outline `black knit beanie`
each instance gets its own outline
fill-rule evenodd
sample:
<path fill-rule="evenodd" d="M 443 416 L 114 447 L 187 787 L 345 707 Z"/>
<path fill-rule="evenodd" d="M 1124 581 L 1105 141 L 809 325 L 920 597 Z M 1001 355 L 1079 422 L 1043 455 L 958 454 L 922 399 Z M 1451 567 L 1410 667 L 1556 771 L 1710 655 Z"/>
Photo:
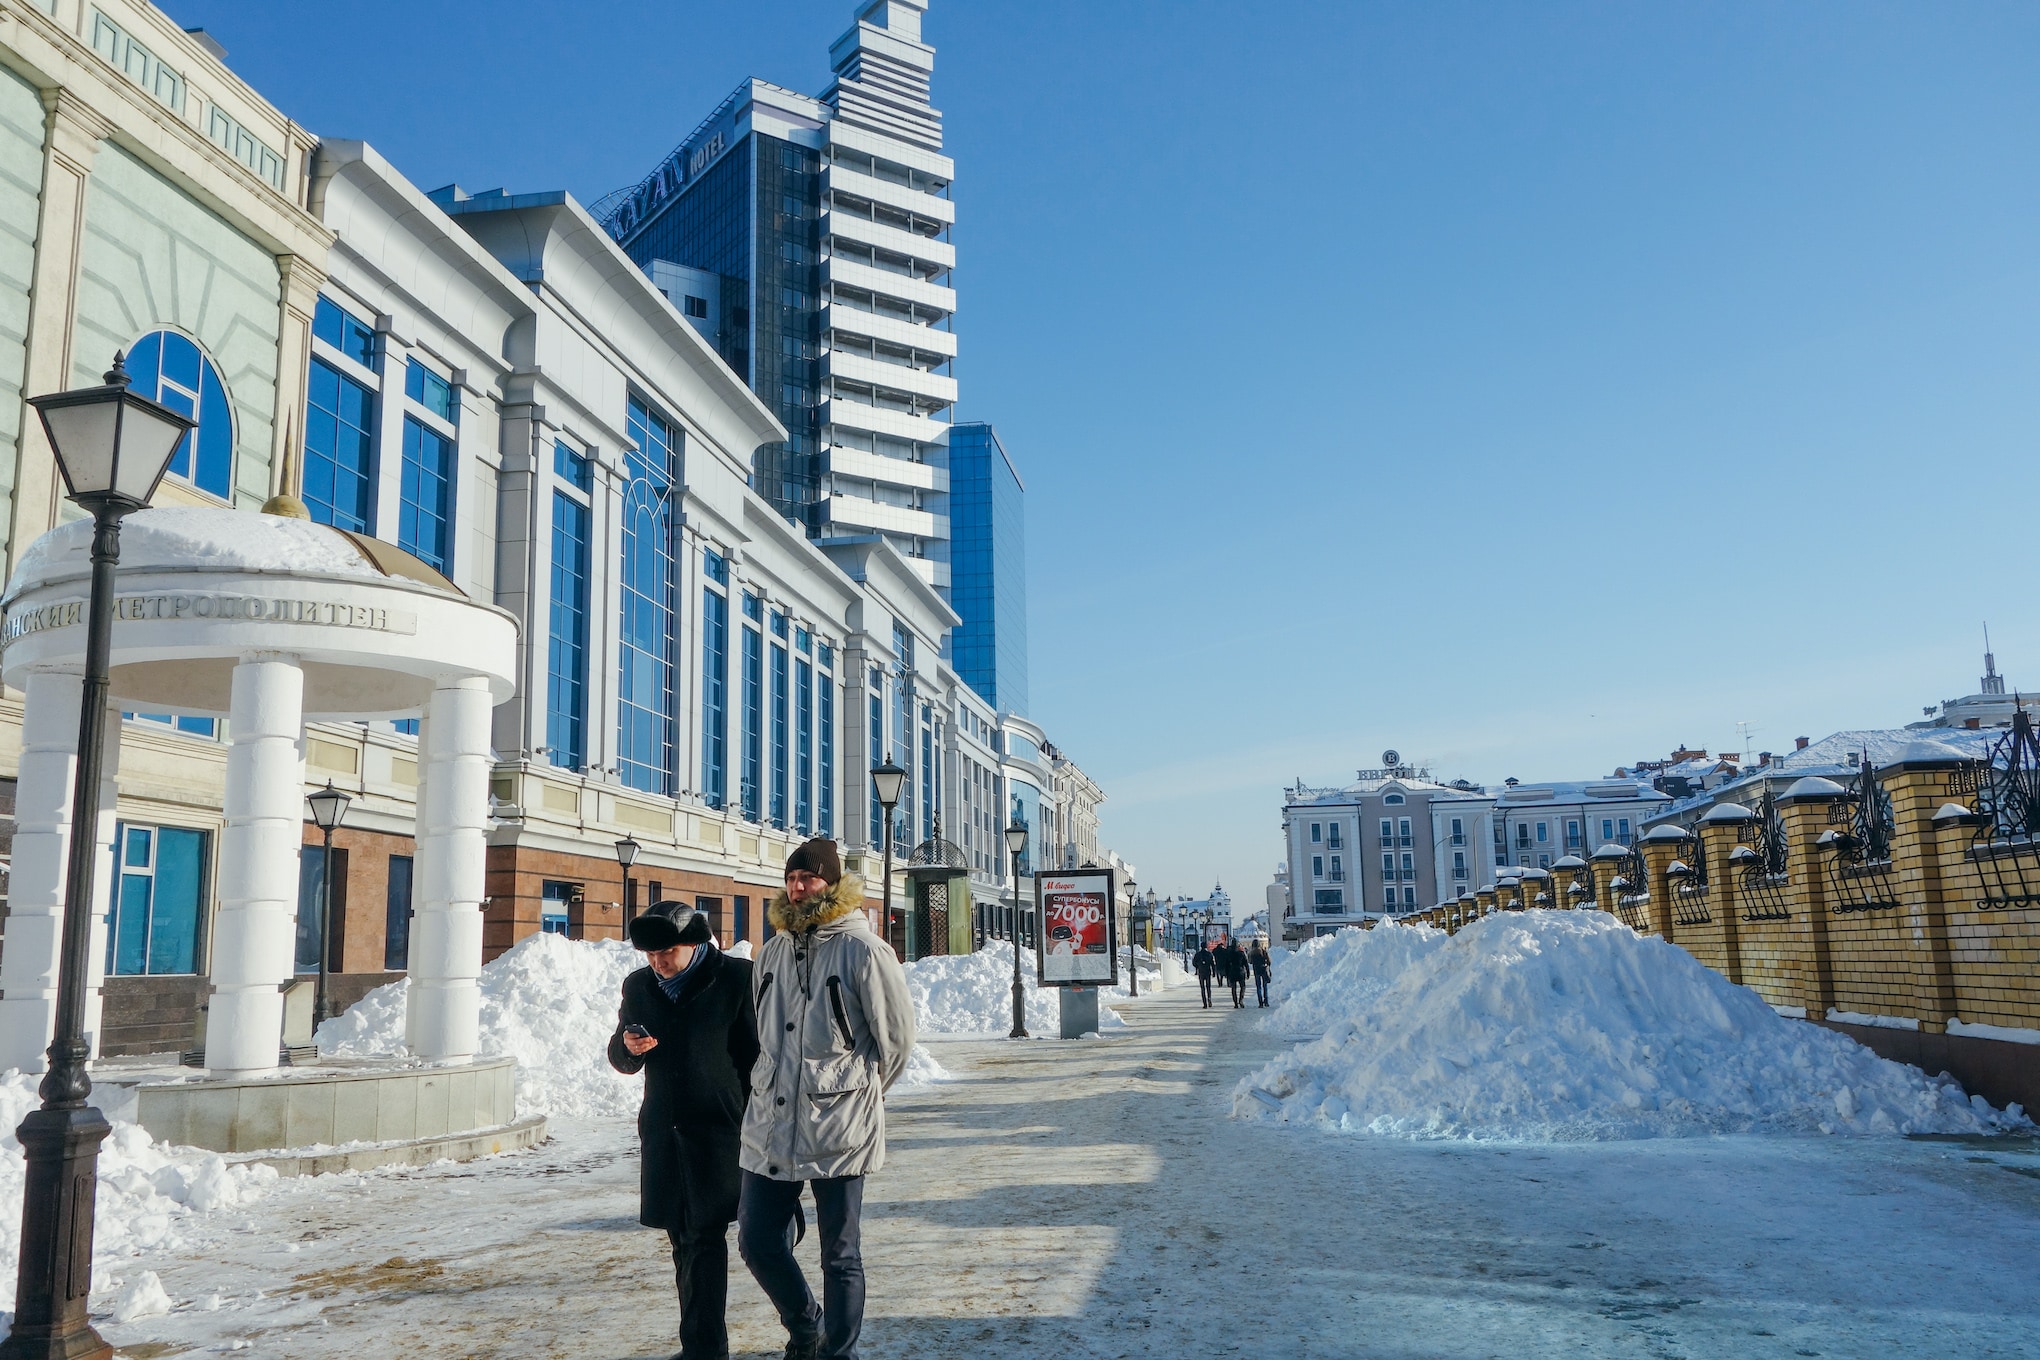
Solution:
<path fill-rule="evenodd" d="M 817 875 L 833 886 L 840 881 L 843 873 L 835 841 L 824 837 L 816 837 L 805 842 L 796 848 L 785 862 L 785 874 L 789 876 L 798 869 Z"/>

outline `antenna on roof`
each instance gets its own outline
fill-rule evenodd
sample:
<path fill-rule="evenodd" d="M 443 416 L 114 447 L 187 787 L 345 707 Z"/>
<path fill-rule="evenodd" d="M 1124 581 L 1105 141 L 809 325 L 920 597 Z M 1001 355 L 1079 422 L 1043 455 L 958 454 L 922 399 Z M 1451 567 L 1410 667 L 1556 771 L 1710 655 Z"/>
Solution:
<path fill-rule="evenodd" d="M 2005 681 L 1997 672 L 1989 638 L 1987 621 L 1984 625 L 1984 634 L 1986 646 L 1985 657 L 1985 673 L 1980 682 L 1980 693 L 2001 695 L 2005 693 Z"/>

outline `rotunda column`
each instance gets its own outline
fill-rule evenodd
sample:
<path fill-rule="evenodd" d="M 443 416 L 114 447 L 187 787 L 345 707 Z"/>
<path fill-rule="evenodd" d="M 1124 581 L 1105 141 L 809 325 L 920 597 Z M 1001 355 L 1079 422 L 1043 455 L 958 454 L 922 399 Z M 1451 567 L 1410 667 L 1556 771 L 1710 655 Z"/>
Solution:
<path fill-rule="evenodd" d="M 476 678 L 442 682 L 433 692 L 419 738 L 421 760 L 416 835 L 416 909 L 412 927 L 406 1038 L 409 1049 L 420 1058 L 458 1062 L 473 1058 L 478 1046 L 479 989 L 482 943 L 482 901 L 485 878 L 492 699 L 486 679 Z"/>
<path fill-rule="evenodd" d="M 282 1033 L 283 987 L 293 976 L 300 847 L 304 814 L 302 735 L 303 674 L 294 656 L 264 652 L 245 654 L 231 672 L 230 739 L 225 782 L 225 822 L 219 851 L 219 904 L 212 947 L 211 996 L 206 1039 L 206 1066 L 214 1073 L 245 1074 L 272 1070 L 278 1065 Z"/>

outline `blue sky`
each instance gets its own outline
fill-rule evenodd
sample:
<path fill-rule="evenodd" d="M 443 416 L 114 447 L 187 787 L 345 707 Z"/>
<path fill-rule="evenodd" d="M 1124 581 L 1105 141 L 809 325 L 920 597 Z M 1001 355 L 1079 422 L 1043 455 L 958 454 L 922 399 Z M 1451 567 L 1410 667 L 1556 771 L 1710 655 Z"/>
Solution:
<path fill-rule="evenodd" d="M 1774 750 L 1843 727 L 1897 725 L 1974 686 L 1986 619 L 2011 682 L 2040 687 L 2031 526 L 2040 414 L 2039 8 L 2013 4 L 1221 4 L 1198 0 L 934 0 L 926 27 L 957 172 L 962 418 L 994 420 L 1028 480 L 1033 714 L 1107 789 L 1106 834 L 1162 892 L 1226 885 L 1256 899 L 1279 853 L 1280 786 L 1342 781 L 1391 746 L 1453 778 L 1582 778 L 1681 744 Z M 587 200 L 638 178 L 746 75 L 818 93 L 852 0 L 716 0 L 575 7 L 370 0 L 342 6 L 174 0 L 172 14 L 215 33 L 238 72 L 317 133 L 369 139 L 423 186 L 566 188 Z"/>

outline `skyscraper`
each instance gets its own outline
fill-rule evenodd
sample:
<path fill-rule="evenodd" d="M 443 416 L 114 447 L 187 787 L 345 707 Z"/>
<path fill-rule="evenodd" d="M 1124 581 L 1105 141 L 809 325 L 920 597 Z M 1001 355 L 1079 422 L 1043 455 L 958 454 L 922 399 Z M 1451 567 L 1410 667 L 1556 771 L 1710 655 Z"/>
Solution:
<path fill-rule="evenodd" d="M 816 537 L 881 534 L 910 559 L 932 586 L 950 589 L 948 416 L 956 398 L 951 182 L 953 164 L 942 152 L 941 118 L 928 102 L 934 50 L 920 40 L 924 0 L 863 0 L 853 26 L 830 49 L 836 79 L 818 100 L 753 78 L 738 87 L 643 182 L 598 204 L 610 233 L 778 415 L 790 438 L 758 452 L 752 482 L 780 511 Z"/>
<path fill-rule="evenodd" d="M 954 425 L 949 446 L 954 583 L 950 601 L 963 622 L 950 636 L 951 662 L 961 678 L 1002 713 L 1027 715 L 1027 649 L 1023 482 L 992 425 L 981 422 Z"/>

